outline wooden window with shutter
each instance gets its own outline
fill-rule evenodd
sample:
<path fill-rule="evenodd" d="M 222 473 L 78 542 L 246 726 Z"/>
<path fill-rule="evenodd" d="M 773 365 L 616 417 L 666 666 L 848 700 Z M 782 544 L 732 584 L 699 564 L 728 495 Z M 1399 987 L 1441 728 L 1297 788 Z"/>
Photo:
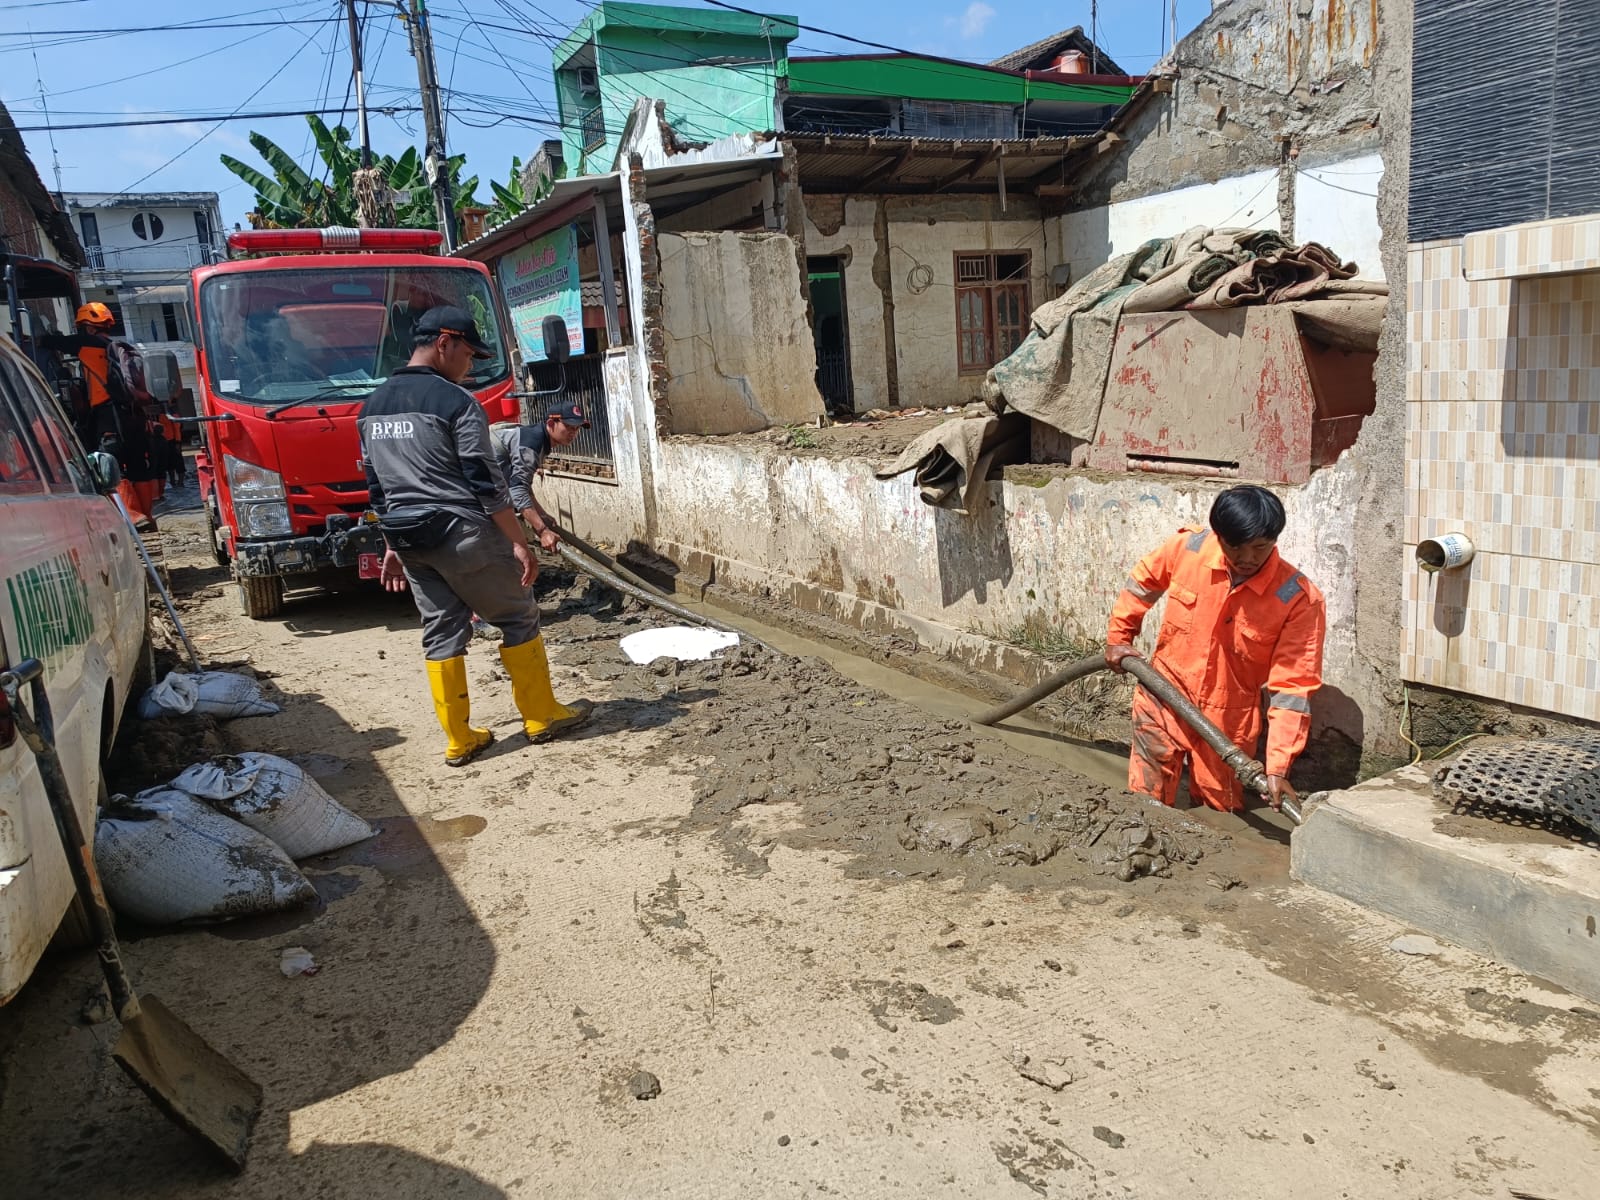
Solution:
<path fill-rule="evenodd" d="M 954 255 L 958 367 L 959 374 L 980 374 L 1011 354 L 1026 336 L 1029 328 L 1031 255 L 1026 251 L 1006 252 L 958 252 Z"/>

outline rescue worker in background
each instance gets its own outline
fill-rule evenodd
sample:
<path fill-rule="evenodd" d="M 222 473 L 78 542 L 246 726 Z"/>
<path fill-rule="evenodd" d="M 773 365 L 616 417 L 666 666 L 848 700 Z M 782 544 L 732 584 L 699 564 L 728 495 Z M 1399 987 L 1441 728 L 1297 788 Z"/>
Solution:
<path fill-rule="evenodd" d="M 538 570 L 494 460 L 487 417 L 474 396 L 459 385 L 477 358 L 491 355 L 469 314 L 454 306 L 438 306 L 421 315 L 413 329 L 413 350 L 408 365 L 393 372 L 364 402 L 358 422 L 371 505 L 379 518 L 388 548 L 382 567 L 383 586 L 394 592 L 410 588 L 422 618 L 425 658 L 435 712 L 447 738 L 445 756 L 448 766 L 463 766 L 494 741 L 491 731 L 471 726 L 465 656 L 474 611 L 503 630 L 500 653 L 528 739 L 535 744 L 583 725 L 593 710 L 587 699 L 563 706 L 554 696 L 532 587 Z"/>
<path fill-rule="evenodd" d="M 1210 511 L 1210 529 L 1185 529 L 1136 564 L 1111 614 L 1104 660 L 1119 674 L 1149 609 L 1165 593 L 1168 601 L 1150 665 L 1171 680 L 1231 740 L 1253 754 L 1259 738 L 1262 687 L 1268 691 L 1265 766 L 1273 809 L 1295 795 L 1286 776 L 1308 740 L 1311 696 L 1321 684 L 1326 605 L 1320 590 L 1277 553 L 1276 542 L 1286 523 L 1284 508 L 1274 493 L 1258 486 L 1236 486 L 1219 493 Z M 1234 773 L 1198 735 L 1141 688 L 1133 701 L 1129 790 L 1174 805 L 1180 775 L 1188 762 L 1191 798 L 1219 811 L 1243 810 L 1242 786 Z"/>
<path fill-rule="evenodd" d="M 184 437 L 182 427 L 177 418 L 169 410 L 160 412 L 156 421 L 166 442 L 166 449 L 163 467 L 169 485 L 175 487 L 183 486 L 186 478 L 186 465 L 184 453 Z"/>
<path fill-rule="evenodd" d="M 117 321 L 106 304 L 91 301 L 78 307 L 75 318 L 78 333 L 74 335 L 51 334 L 39 339 L 41 345 L 48 349 L 75 356 L 81 365 L 89 414 L 83 430 L 83 445 L 99 446 L 104 433 L 120 434 L 115 410 L 111 404 L 113 387 L 110 357 L 111 335 Z"/>
<path fill-rule="evenodd" d="M 508 485 L 511 503 L 537 537 L 544 551 L 553 553 L 560 540 L 552 525 L 552 520 L 531 492 L 532 480 L 552 448 L 570 445 L 582 430 L 591 427 L 580 403 L 568 403 L 549 412 L 541 423 L 528 425 L 505 424 L 492 426 L 490 431 L 497 464 Z"/>

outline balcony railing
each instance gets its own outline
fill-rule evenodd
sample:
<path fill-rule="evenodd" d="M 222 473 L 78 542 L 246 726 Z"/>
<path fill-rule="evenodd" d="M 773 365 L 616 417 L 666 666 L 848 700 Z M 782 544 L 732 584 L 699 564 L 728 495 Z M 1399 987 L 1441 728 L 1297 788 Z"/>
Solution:
<path fill-rule="evenodd" d="M 85 247 L 87 270 L 115 274 L 127 272 L 156 271 L 185 272 L 195 267 L 212 264 L 225 258 L 225 253 L 218 247 L 192 241 L 144 246 L 114 248 L 96 245 Z"/>

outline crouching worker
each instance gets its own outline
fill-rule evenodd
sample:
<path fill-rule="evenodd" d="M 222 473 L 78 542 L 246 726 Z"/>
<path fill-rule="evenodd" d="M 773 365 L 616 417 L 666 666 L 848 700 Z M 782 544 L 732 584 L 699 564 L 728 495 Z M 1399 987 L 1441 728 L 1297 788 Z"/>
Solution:
<path fill-rule="evenodd" d="M 1325 627 L 1325 600 L 1313 584 L 1279 556 L 1275 544 L 1287 521 L 1281 501 L 1264 487 L 1240 486 L 1221 491 L 1210 510 L 1210 529 L 1186 529 L 1137 563 L 1116 603 L 1109 624 L 1105 660 L 1120 673 L 1147 612 L 1164 593 L 1168 601 L 1150 665 L 1173 682 L 1221 731 L 1248 753 L 1254 753 L 1260 734 L 1261 690 L 1267 688 L 1266 770 L 1273 809 L 1296 796 L 1286 777 L 1306 744 L 1310 728 L 1310 697 L 1320 685 Z M 1220 757 L 1180 719 L 1141 688 L 1133 701 L 1129 790 L 1174 805 L 1180 776 L 1187 762 L 1193 799 L 1219 811 L 1243 810 L 1242 784 Z"/>
<path fill-rule="evenodd" d="M 547 513 L 532 494 L 532 481 L 551 449 L 571 445 L 581 430 L 591 427 L 581 404 L 573 402 L 562 405 L 550 411 L 540 423 L 527 425 L 506 424 L 493 426 L 490 431 L 497 463 L 508 485 L 511 504 L 538 538 L 544 551 L 554 552 L 560 540 Z"/>
<path fill-rule="evenodd" d="M 382 568 L 383 585 L 394 592 L 410 588 L 422 618 L 424 651 L 435 710 L 447 738 L 446 763 L 463 766 L 494 741 L 489 730 L 471 726 L 465 658 L 474 610 L 503 631 L 502 657 L 527 737 L 536 744 L 582 725 L 593 709 L 586 699 L 564 706 L 554 698 L 532 585 L 538 570 L 494 460 L 487 417 L 474 396 L 459 385 L 475 358 L 490 355 L 469 315 L 458 307 L 440 305 L 425 312 L 414 325 L 412 358 L 366 399 L 358 419 L 370 499 L 388 545 Z"/>

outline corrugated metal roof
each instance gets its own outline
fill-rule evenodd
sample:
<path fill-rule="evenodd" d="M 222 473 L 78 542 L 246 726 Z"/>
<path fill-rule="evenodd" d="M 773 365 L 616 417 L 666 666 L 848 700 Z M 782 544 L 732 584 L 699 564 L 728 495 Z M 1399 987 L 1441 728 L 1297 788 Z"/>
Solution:
<path fill-rule="evenodd" d="M 1097 144 L 1099 136 L 977 140 L 971 139 L 936 139 L 891 135 L 795 133 L 780 135 L 798 151 L 800 182 L 807 191 L 953 193 L 993 193 L 999 186 L 1002 169 L 1008 190 L 1024 195 L 1041 186 L 1070 184 L 1069 157 Z"/>
<path fill-rule="evenodd" d="M 1029 69 L 1040 69 L 1062 53 L 1075 49 L 1089 57 L 1096 65 L 1100 74 L 1122 75 L 1126 74 L 1103 49 L 1098 46 L 1085 35 L 1081 26 L 1074 26 L 990 61 L 988 65 L 1001 70 L 1021 71 Z"/>
<path fill-rule="evenodd" d="M 527 232 L 550 220 L 552 215 L 591 194 L 603 195 L 616 219 L 613 229 L 621 228 L 622 175 L 618 173 L 580 176 L 556 181 L 546 199 L 458 248 L 455 255 L 482 260 L 501 250 L 496 244 L 508 241 L 513 245 L 535 235 Z M 691 194 L 697 191 L 714 191 L 745 176 L 753 176 L 776 169 L 781 159 L 773 152 L 722 159 L 705 159 L 678 164 L 671 162 L 644 170 L 647 192 L 653 202 Z"/>

